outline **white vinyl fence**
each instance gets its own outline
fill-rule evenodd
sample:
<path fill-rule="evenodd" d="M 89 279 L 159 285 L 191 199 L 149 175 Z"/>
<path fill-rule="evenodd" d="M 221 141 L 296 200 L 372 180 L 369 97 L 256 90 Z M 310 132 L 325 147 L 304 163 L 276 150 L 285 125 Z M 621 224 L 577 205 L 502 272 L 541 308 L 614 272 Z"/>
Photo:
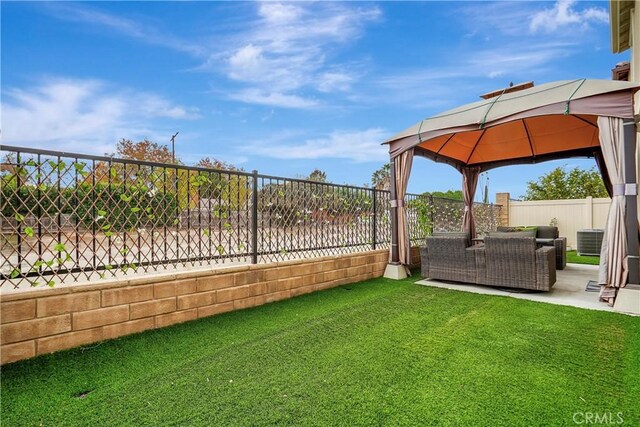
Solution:
<path fill-rule="evenodd" d="M 610 203 L 610 198 L 595 198 L 589 197 L 584 199 L 534 201 L 509 201 L 509 226 L 528 225 L 549 225 L 555 221 L 559 229 L 560 235 L 567 238 L 567 245 L 572 249 L 576 248 L 577 231 L 583 229 L 604 228 Z"/>

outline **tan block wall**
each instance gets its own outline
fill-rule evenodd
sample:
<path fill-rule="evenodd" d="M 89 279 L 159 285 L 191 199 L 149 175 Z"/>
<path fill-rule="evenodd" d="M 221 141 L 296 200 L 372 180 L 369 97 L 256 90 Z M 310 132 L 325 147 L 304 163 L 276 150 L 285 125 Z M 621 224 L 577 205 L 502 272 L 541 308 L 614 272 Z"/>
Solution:
<path fill-rule="evenodd" d="M 92 284 L 28 291 L 21 293 L 0 295 L 0 365 L 48 353 L 218 314 L 259 305 L 345 284 L 382 276 L 388 259 L 388 249 L 331 257 L 195 271 L 152 277 L 141 277 L 129 280 L 115 280 Z M 412 265 L 419 265 L 419 250 L 415 247 L 412 253 Z"/>
<path fill-rule="evenodd" d="M 496 193 L 496 204 L 501 206 L 499 213 L 499 217 L 498 226 L 509 226 L 510 219 L 509 218 L 510 193 Z"/>

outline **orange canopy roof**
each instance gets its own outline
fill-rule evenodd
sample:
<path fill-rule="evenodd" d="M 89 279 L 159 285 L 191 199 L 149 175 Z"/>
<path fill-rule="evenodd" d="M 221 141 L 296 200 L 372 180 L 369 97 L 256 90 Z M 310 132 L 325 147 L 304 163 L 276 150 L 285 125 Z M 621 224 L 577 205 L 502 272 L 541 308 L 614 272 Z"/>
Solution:
<path fill-rule="evenodd" d="M 585 155 L 589 156 L 600 149 L 597 116 L 609 116 L 625 118 L 633 118 L 633 95 L 640 85 L 626 82 L 599 80 L 575 80 L 550 83 L 517 92 L 509 93 L 460 107 L 424 120 L 386 141 L 392 158 L 411 148 L 415 148 L 415 154 L 450 164 L 458 168 L 469 166 L 479 166 L 484 170 L 505 164 L 530 163 L 557 158 Z"/>

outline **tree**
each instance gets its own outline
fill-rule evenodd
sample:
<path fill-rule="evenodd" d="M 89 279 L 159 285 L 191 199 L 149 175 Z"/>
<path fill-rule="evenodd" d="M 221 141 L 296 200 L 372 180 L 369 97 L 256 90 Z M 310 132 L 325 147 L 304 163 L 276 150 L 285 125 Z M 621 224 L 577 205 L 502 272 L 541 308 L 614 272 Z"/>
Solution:
<path fill-rule="evenodd" d="M 243 171 L 243 168 L 238 168 L 232 164 L 227 162 L 222 161 L 215 158 L 205 157 L 196 162 L 195 166 L 204 168 L 231 171 Z"/>
<path fill-rule="evenodd" d="M 323 183 L 327 182 L 327 176 L 326 172 L 316 168 L 310 174 L 306 179 L 310 181 L 318 182 Z"/>
<path fill-rule="evenodd" d="M 168 146 L 155 143 L 145 138 L 144 140 L 138 142 L 134 142 L 128 139 L 123 138 L 116 144 L 116 149 L 118 156 L 127 159 L 143 160 L 152 162 L 165 163 L 181 163 L 177 158 L 174 160 Z"/>
<path fill-rule="evenodd" d="M 439 198 L 458 200 L 463 200 L 463 194 L 461 190 L 448 190 L 444 192 L 440 191 L 437 191 L 431 192 L 430 195 L 434 197 Z M 429 193 L 425 193 L 425 194 L 429 194 Z"/>
<path fill-rule="evenodd" d="M 17 167 L 16 168 L 17 162 L 16 153 L 6 153 L 3 157 L 0 163 L 0 175 L 12 175 L 16 173 Z"/>
<path fill-rule="evenodd" d="M 371 179 L 371 183 L 376 190 L 390 190 L 391 177 L 390 174 L 390 164 L 386 163 L 379 169 L 373 172 Z"/>
<path fill-rule="evenodd" d="M 536 181 L 531 181 L 527 183 L 527 189 L 526 193 L 523 197 L 524 200 L 544 200 L 575 199 L 590 197 L 609 197 L 599 172 L 593 167 L 588 170 L 584 170 L 577 167 L 567 171 L 565 166 L 557 168 L 542 176 Z"/>
<path fill-rule="evenodd" d="M 176 174 L 176 169 L 167 170 L 146 166 L 128 165 L 126 166 L 116 161 L 110 167 L 108 162 L 99 161 L 95 164 L 95 168 L 92 169 L 88 175 L 84 177 L 84 182 L 89 183 L 93 182 L 117 184 L 124 183 L 129 183 L 134 176 L 143 180 L 151 179 L 155 181 L 161 181 L 164 175 L 171 176 Z M 116 153 L 106 154 L 107 156 L 135 160 L 154 162 L 158 163 L 181 164 L 179 159 L 173 159 L 169 148 L 165 145 L 160 145 L 145 138 L 142 141 L 134 142 L 130 139 L 122 138 L 116 143 Z M 156 172 L 151 172 L 153 168 Z"/>
<path fill-rule="evenodd" d="M 195 180 L 196 187 L 198 190 L 199 197 L 205 201 L 205 206 L 213 207 L 215 218 L 226 218 L 230 215 L 232 210 L 237 210 L 246 205 L 250 196 L 248 179 L 245 175 L 234 174 L 229 172 L 244 172 L 244 169 L 239 168 L 232 164 L 215 158 L 205 157 L 196 162 L 195 166 L 203 168 L 217 170 L 209 172 L 199 172 Z M 217 171 L 227 171 L 225 172 L 215 172 Z M 194 181 L 192 178 L 192 187 Z"/>

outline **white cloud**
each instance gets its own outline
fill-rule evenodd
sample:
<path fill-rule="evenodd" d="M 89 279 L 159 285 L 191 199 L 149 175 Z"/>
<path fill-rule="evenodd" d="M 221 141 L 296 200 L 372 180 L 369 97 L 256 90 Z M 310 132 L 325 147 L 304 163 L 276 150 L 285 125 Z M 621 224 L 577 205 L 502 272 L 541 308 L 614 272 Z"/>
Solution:
<path fill-rule="evenodd" d="M 160 127 L 153 124 L 154 119 L 195 119 L 199 117 L 197 110 L 177 105 L 155 94 L 116 88 L 102 81 L 96 80 L 62 79 L 48 79 L 37 86 L 26 89 L 8 89 L 3 93 L 2 110 L 2 139 L 4 143 L 41 147 L 54 147 L 58 150 L 80 151 L 102 154 L 113 149 L 115 142 L 123 137 L 131 138 L 156 137 Z"/>
<path fill-rule="evenodd" d="M 302 14 L 302 10 L 296 5 L 291 4 L 271 3 L 260 3 L 259 13 L 266 21 L 274 23 L 281 24 L 292 22 L 299 18 Z"/>
<path fill-rule="evenodd" d="M 355 80 L 355 77 L 345 72 L 337 71 L 328 71 L 318 76 L 317 89 L 322 92 L 348 91 Z"/>
<path fill-rule="evenodd" d="M 608 14 L 604 9 L 596 7 L 586 7 L 578 11 L 578 3 L 573 0 L 559 0 L 552 7 L 540 8 L 539 3 L 525 2 L 481 2 L 458 9 L 462 25 L 469 28 L 471 36 L 478 41 L 471 52 L 460 51 L 455 56 L 459 58 L 468 75 L 473 74 L 480 77 L 530 80 L 540 75 L 548 75 L 549 70 L 555 69 L 561 60 L 584 50 L 585 46 L 590 46 L 593 35 L 589 30 L 591 23 L 608 23 Z M 497 45 L 486 40 L 501 40 Z"/>
<path fill-rule="evenodd" d="M 166 31 L 160 31 L 152 26 L 146 25 L 143 22 L 131 20 L 123 17 L 103 12 L 96 9 L 74 3 L 57 2 L 47 4 L 48 9 L 53 15 L 59 19 L 74 22 L 79 22 L 88 23 L 92 25 L 98 25 L 110 28 L 130 37 L 136 38 L 151 44 L 167 47 L 176 50 L 195 55 L 204 55 L 205 51 L 202 46 L 178 38 L 171 35 Z"/>
<path fill-rule="evenodd" d="M 322 94 L 349 91 L 359 75 L 354 72 L 352 64 L 331 64 L 331 59 L 339 48 L 359 38 L 366 24 L 380 19 L 381 11 L 375 6 L 355 6 L 330 2 L 304 3 L 283 3 L 267 1 L 251 4 L 255 9 L 255 19 L 243 19 L 241 24 L 230 23 L 228 32 L 213 39 L 186 40 L 172 35 L 169 29 L 161 29 L 154 25 L 101 11 L 97 8 L 69 3 L 55 3 L 47 6 L 52 14 L 62 20 L 85 23 L 106 28 L 147 43 L 161 46 L 187 53 L 204 62 L 191 70 L 221 74 L 241 86 L 239 90 L 230 87 L 228 97 L 242 102 L 290 108 L 307 108 L 318 103 L 318 99 L 303 99 L 302 92 Z"/>
<path fill-rule="evenodd" d="M 496 70 L 497 71 L 490 71 L 487 75 L 488 77 L 493 79 L 494 78 L 500 77 L 504 75 L 505 75 L 505 71 L 501 70 L 500 71 Z"/>
<path fill-rule="evenodd" d="M 250 44 L 248 44 L 235 52 L 229 59 L 229 64 L 231 69 L 230 76 L 232 79 L 245 80 L 257 79 L 261 77 L 261 71 L 264 66 L 265 59 L 262 55 L 263 48 Z"/>
<path fill-rule="evenodd" d="M 515 2 L 503 1 L 487 2 L 483 1 L 481 2 L 474 2 L 456 9 L 456 16 L 460 19 L 463 26 L 468 27 L 468 31 L 465 35 L 466 38 L 477 39 L 479 38 L 484 39 L 502 38 L 503 34 L 514 37 L 522 37 L 525 32 L 523 29 L 528 27 L 531 17 L 536 11 L 532 3 L 523 1 Z"/>
<path fill-rule="evenodd" d="M 252 153 L 280 159 L 318 159 L 322 158 L 333 159 L 347 159 L 357 162 L 376 162 L 388 160 L 388 147 L 380 145 L 390 135 L 386 130 L 379 128 L 372 128 L 360 131 L 337 130 L 323 137 L 306 139 L 301 143 L 274 143 L 255 145 L 248 148 Z"/>
<path fill-rule="evenodd" d="M 544 67 L 570 54 L 571 43 L 558 42 L 540 43 L 529 42 L 525 45 L 512 43 L 496 49 L 484 49 L 476 51 L 467 59 L 465 68 L 470 73 L 491 78 L 504 75 L 517 76 L 532 76 L 538 68 Z"/>
<path fill-rule="evenodd" d="M 545 43 L 528 42 L 524 43 L 515 40 L 495 48 L 475 48 L 473 52 L 450 56 L 454 59 L 448 59 L 438 66 L 423 68 L 397 70 L 371 81 L 377 98 L 368 102 L 395 104 L 422 109 L 440 110 L 476 100 L 479 95 L 488 91 L 506 86 L 510 80 L 515 82 L 532 80 L 542 75 L 560 59 L 569 56 L 573 45 L 562 41 Z"/>
<path fill-rule="evenodd" d="M 234 47 L 226 52 L 214 52 L 206 66 L 217 71 L 218 64 L 222 61 L 227 77 L 246 86 L 239 94 L 232 94 L 230 98 L 246 102 L 293 108 L 306 108 L 311 104 L 318 104 L 317 100 L 302 99 L 301 90 L 323 92 L 348 91 L 357 77 L 346 65 L 330 64 L 328 59 L 336 48 L 359 37 L 365 24 L 379 19 L 381 12 L 376 8 L 356 8 L 333 4 L 315 3 L 311 11 L 302 4 L 283 4 L 264 1 L 258 5 L 258 19 L 246 24 L 247 30 L 240 32 L 231 43 Z M 246 96 L 247 93 L 254 95 L 274 92 L 265 100 L 265 96 Z"/>
<path fill-rule="evenodd" d="M 264 105 L 276 107 L 303 109 L 313 108 L 318 106 L 318 102 L 311 99 L 309 99 L 296 95 L 277 92 L 272 92 L 256 88 L 250 88 L 229 94 L 229 97 L 234 100 L 246 103 Z"/>
<path fill-rule="evenodd" d="M 504 35 L 517 38 L 530 37 L 533 32 L 539 35 L 546 33 L 559 32 L 554 36 L 575 37 L 575 30 L 587 30 L 590 23 L 599 23 L 606 24 L 608 20 L 608 13 L 604 8 L 594 7 L 588 7 L 581 10 L 575 10 L 579 3 L 574 0 L 559 0 L 554 3 L 553 7 L 540 10 L 539 3 L 522 1 L 512 2 L 508 1 L 478 2 L 457 9 L 457 15 L 463 19 L 463 25 L 470 28 L 465 37 L 484 37 L 503 40 Z M 561 32 L 560 33 L 560 29 L 570 30 Z"/>
<path fill-rule="evenodd" d="M 564 76 L 560 63 L 565 65 L 567 58 L 585 53 L 585 48 L 592 49 L 596 41 L 594 32 L 589 30 L 592 23 L 607 22 L 607 12 L 597 7 L 584 7 L 574 2 L 559 2 L 545 8 L 538 3 L 528 2 L 499 2 L 475 2 L 452 9 L 451 16 L 459 20 L 459 25 L 466 35 L 458 44 L 453 43 L 448 48 L 445 55 L 432 61 L 432 66 L 393 70 L 372 81 L 373 87 L 377 89 L 377 102 L 407 105 L 423 109 L 441 106 L 448 107 L 475 100 L 476 96 L 487 91 L 505 86 L 510 82 L 546 80 L 553 74 Z"/>
<path fill-rule="evenodd" d="M 146 93 L 130 93 L 131 101 L 137 104 L 135 107 L 139 113 L 148 117 L 162 117 L 166 118 L 192 120 L 202 118 L 197 107 L 186 107 L 179 105 L 175 105 L 166 99 L 154 94 Z"/>
<path fill-rule="evenodd" d="M 560 0 L 555 3 L 553 8 L 543 10 L 535 14 L 531 19 L 530 26 L 530 30 L 534 32 L 541 30 L 548 32 L 553 32 L 562 27 L 566 27 L 571 25 L 588 26 L 590 22 L 603 23 L 607 23 L 609 18 L 607 11 L 605 9 L 596 7 L 589 7 L 579 11 L 574 8 L 577 2 L 574 0 Z"/>

